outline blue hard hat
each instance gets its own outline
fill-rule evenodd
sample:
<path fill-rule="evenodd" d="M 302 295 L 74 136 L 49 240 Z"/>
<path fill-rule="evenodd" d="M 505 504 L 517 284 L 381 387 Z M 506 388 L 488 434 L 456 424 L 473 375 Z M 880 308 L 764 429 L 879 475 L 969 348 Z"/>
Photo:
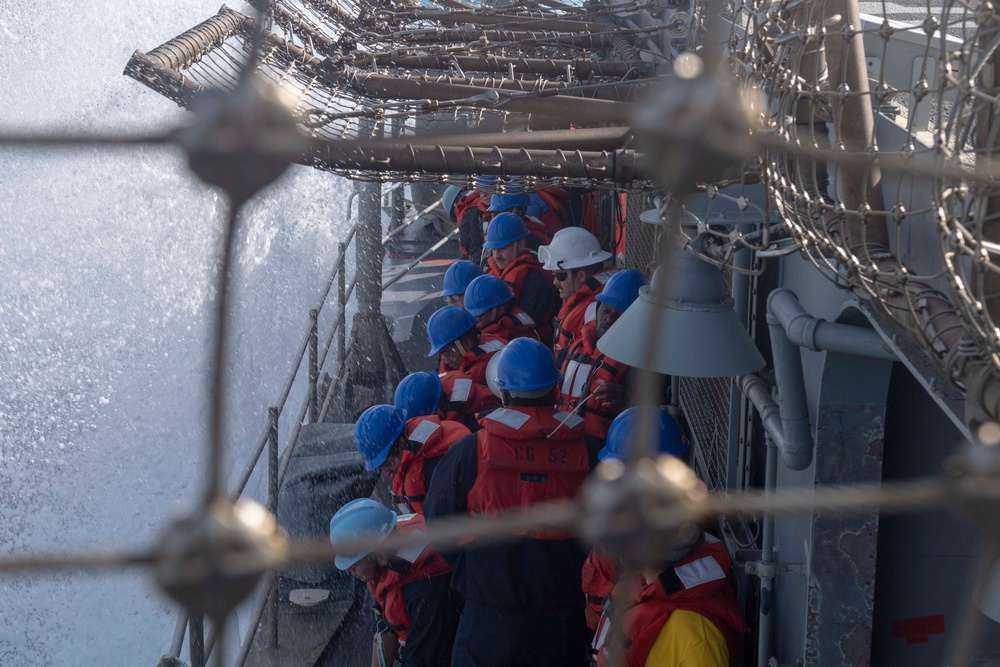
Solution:
<path fill-rule="evenodd" d="M 465 308 L 468 312 L 477 317 L 493 308 L 508 302 L 514 299 L 514 294 L 506 283 L 501 279 L 493 275 L 480 275 L 469 284 L 465 294 Z"/>
<path fill-rule="evenodd" d="M 496 385 L 507 391 L 530 391 L 553 386 L 559 382 L 561 377 L 551 350 L 538 340 L 530 338 L 517 338 L 509 343 L 499 354 L 496 373 Z"/>
<path fill-rule="evenodd" d="M 463 190 L 462 186 L 455 185 L 451 185 L 446 188 L 442 198 L 442 205 L 446 214 L 450 216 L 453 207 L 456 201 Z"/>
<path fill-rule="evenodd" d="M 432 415 L 437 412 L 442 392 L 442 387 L 440 379 L 435 373 L 427 372 L 417 372 L 409 375 L 398 384 L 394 394 L 394 404 L 397 409 L 403 411 L 407 419 L 421 416 Z"/>
<path fill-rule="evenodd" d="M 503 211 L 517 207 L 526 208 L 531 204 L 530 196 L 527 193 L 521 192 L 506 194 L 496 194 L 492 195 L 490 205 L 487 210 L 492 212 Z"/>
<path fill-rule="evenodd" d="M 431 346 L 428 356 L 432 356 L 439 353 L 441 349 L 451 343 L 476 326 L 477 322 L 474 316 L 463 308 L 456 306 L 445 306 L 431 315 L 427 323 L 427 331 Z"/>
<path fill-rule="evenodd" d="M 626 310 L 636 300 L 640 288 L 648 284 L 647 278 L 640 272 L 633 269 L 628 269 L 613 274 L 604 285 L 600 293 L 596 296 L 596 300 L 622 311 Z"/>
<path fill-rule="evenodd" d="M 392 445 L 401 434 L 406 420 L 406 413 L 391 405 L 376 405 L 369 408 L 362 413 L 357 422 L 354 429 L 355 445 L 365 460 L 366 470 L 371 471 L 376 469 L 384 462 L 388 455 Z"/>
<path fill-rule="evenodd" d="M 526 215 L 532 216 L 538 218 L 548 212 L 550 207 L 543 197 L 535 193 L 529 193 L 529 198 L 530 202 L 526 209 Z"/>
<path fill-rule="evenodd" d="M 483 247 L 489 249 L 503 248 L 516 241 L 527 237 L 529 232 L 523 220 L 518 216 L 512 213 L 501 213 L 493 218 L 487 229 L 486 239 Z"/>
<path fill-rule="evenodd" d="M 372 499 L 364 498 L 354 500 L 342 506 L 330 520 L 329 535 L 331 543 L 335 545 L 343 540 L 351 541 L 364 538 L 371 538 L 376 545 L 384 541 L 391 533 L 396 523 L 397 517 L 396 513 Z M 346 570 L 369 554 L 371 550 L 350 553 L 338 553 L 333 561 L 339 570 Z"/>
<path fill-rule="evenodd" d="M 447 270 L 444 277 L 444 288 L 440 295 L 444 297 L 459 294 L 463 294 L 472 280 L 484 273 L 477 263 L 466 260 L 459 260 L 451 265 Z"/>
<path fill-rule="evenodd" d="M 643 408 L 636 406 L 627 409 L 614 419 L 608 430 L 607 443 L 598 453 L 599 460 L 603 461 L 623 459 L 631 441 L 639 436 L 639 421 Z M 680 457 L 688 450 L 689 444 L 677 420 L 661 408 L 646 406 L 646 412 L 653 420 L 652 431 L 658 453 Z"/>

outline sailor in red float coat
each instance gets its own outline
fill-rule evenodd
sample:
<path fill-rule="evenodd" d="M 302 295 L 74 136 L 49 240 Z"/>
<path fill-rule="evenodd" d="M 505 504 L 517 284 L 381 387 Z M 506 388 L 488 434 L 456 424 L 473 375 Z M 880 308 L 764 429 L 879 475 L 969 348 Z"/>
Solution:
<path fill-rule="evenodd" d="M 508 341 L 521 337 L 527 337 L 539 339 L 535 321 L 523 310 L 509 303 L 494 309 L 480 317 L 480 323 L 486 317 L 496 317 L 480 329 L 481 334 L 490 335 Z"/>
<path fill-rule="evenodd" d="M 544 270 L 535 255 L 525 249 L 501 269 L 495 257 L 491 256 L 487 262 L 487 273 L 499 277 L 504 280 L 514 293 L 518 306 L 534 320 L 539 339 L 547 345 L 551 344 L 553 333 L 552 321 L 557 309 L 558 297 L 552 283 L 551 274 Z"/>
<path fill-rule="evenodd" d="M 564 190 L 557 188 L 547 188 L 529 194 L 531 202 L 524 214 L 529 218 L 537 220 L 544 225 L 550 237 L 563 228 L 571 224 L 571 217 L 568 210 L 570 199 L 570 194 Z"/>
<path fill-rule="evenodd" d="M 599 622 L 592 647 L 598 667 L 610 666 L 612 652 L 623 652 L 626 667 L 735 667 L 738 656 L 737 638 L 747 627 L 728 576 L 731 565 L 731 558 L 725 545 L 711 535 L 703 534 L 703 538 L 684 555 L 670 564 L 651 580 L 641 573 L 621 579 L 610 596 L 614 603 L 624 599 L 624 611 L 620 614 L 622 631 L 618 633 L 611 629 L 611 620 L 615 615 L 609 604 Z M 709 621 L 708 626 L 698 621 L 698 616 Z M 692 632 L 699 632 L 699 637 L 690 636 Z"/>
<path fill-rule="evenodd" d="M 454 562 L 453 587 L 467 598 L 452 657 L 455 667 L 500 667 L 521 664 L 533 667 L 577 667 L 587 632 L 579 583 L 583 554 L 569 533 L 539 530 L 509 543 L 467 543 Z M 537 502 L 572 497 L 577 493 L 587 474 L 587 457 L 582 437 L 582 420 L 574 415 L 554 412 L 549 406 L 515 406 L 492 411 L 481 419 L 483 430 L 458 442 L 439 463 L 425 509 L 431 519 L 466 512 L 490 516 Z"/>
<path fill-rule="evenodd" d="M 502 408 L 492 411 L 481 420 L 483 428 L 477 435 L 477 478 L 467 496 L 468 513 L 490 516 L 536 503 L 574 497 L 585 480 L 590 469 L 580 418 L 569 413 L 555 412 L 552 408 L 520 406 L 515 408 Z M 536 531 L 531 534 L 538 539 L 568 539 L 572 534 L 548 531 Z"/>
<path fill-rule="evenodd" d="M 407 421 L 402 434 L 403 442 L 400 451 L 391 451 L 386 461 L 386 470 L 395 470 L 392 481 L 392 499 L 401 513 L 415 513 L 422 514 L 423 502 L 433 471 L 438 459 L 445 454 L 452 445 L 463 437 L 470 434 L 470 430 L 460 423 L 441 419 L 436 416 L 420 416 Z"/>
<path fill-rule="evenodd" d="M 351 574 L 365 581 L 376 603 L 377 609 L 402 648 L 402 655 L 397 657 L 397 663 L 409 667 L 435 667 L 450 663 L 450 647 L 458 620 L 458 601 L 449 586 L 451 567 L 424 541 L 401 548 L 392 556 L 369 555 L 350 568 Z M 398 517 L 393 533 L 411 535 L 426 530 L 423 517 L 415 513 Z"/>
<path fill-rule="evenodd" d="M 556 336 L 553 348 L 557 358 L 561 351 L 569 347 L 574 340 L 578 338 L 584 325 L 595 321 L 598 304 L 596 298 L 609 278 L 619 270 L 611 268 L 589 275 L 580 285 L 575 285 L 573 274 L 580 278 L 579 269 L 556 273 L 566 274 L 568 279 L 561 281 L 555 276 L 554 281 L 561 296 L 564 300 L 557 316 Z"/>
<path fill-rule="evenodd" d="M 459 230 L 460 249 L 463 258 L 480 264 L 483 250 L 484 232 L 484 221 L 493 215 L 487 212 L 488 204 L 481 192 L 472 190 L 454 203 L 454 220 Z"/>
<path fill-rule="evenodd" d="M 493 336 L 482 334 L 478 345 L 465 352 L 460 358 L 460 364 L 457 369 L 467 374 L 475 384 L 486 385 L 486 369 L 491 357 L 504 348 L 506 341 Z"/>
<path fill-rule="evenodd" d="M 589 553 L 582 569 L 582 589 L 585 596 L 587 605 L 586 612 L 587 625 L 592 630 L 596 630 L 599 621 L 605 609 L 605 605 L 618 579 L 620 572 L 620 562 L 615 558 L 595 549 Z"/>
<path fill-rule="evenodd" d="M 491 392 L 487 386 L 474 383 L 468 375 L 461 371 L 451 371 L 439 374 L 442 386 L 441 409 L 439 413 L 445 419 L 461 423 L 474 432 L 482 428 L 475 416 L 484 410 L 500 407 L 501 403 L 499 398 Z"/>
<path fill-rule="evenodd" d="M 595 453 L 602 446 L 611 423 L 624 407 L 625 387 L 630 367 L 606 356 L 597 349 L 596 345 L 599 338 L 598 322 L 589 322 L 584 326 L 578 339 L 574 341 L 565 355 L 562 365 L 563 380 L 557 387 L 557 403 L 563 409 L 574 410 L 584 418 L 586 435 L 593 441 L 588 444 Z M 585 404 L 577 409 L 582 399 L 586 399 Z"/>

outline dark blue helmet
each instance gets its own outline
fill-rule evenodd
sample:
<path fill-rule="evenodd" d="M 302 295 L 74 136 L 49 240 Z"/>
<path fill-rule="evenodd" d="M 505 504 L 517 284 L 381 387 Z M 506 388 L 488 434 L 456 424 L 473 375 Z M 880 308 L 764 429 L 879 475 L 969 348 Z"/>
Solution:
<path fill-rule="evenodd" d="M 624 459 L 630 443 L 639 436 L 640 418 L 643 408 L 638 406 L 626 409 L 612 422 L 609 428 L 606 445 L 598 454 L 598 458 L 603 461 Z M 679 457 L 688 451 L 689 444 L 678 422 L 671 415 L 661 408 L 648 406 L 645 413 L 651 421 L 651 432 L 658 453 Z"/>
<path fill-rule="evenodd" d="M 477 322 L 476 318 L 463 308 L 456 306 L 446 306 L 432 314 L 427 323 L 428 337 L 432 347 L 427 356 L 432 356 L 439 353 L 441 349 L 451 343 L 476 326 Z"/>
<path fill-rule="evenodd" d="M 445 273 L 443 290 L 439 296 L 443 297 L 460 294 L 465 292 L 470 282 L 475 278 L 483 274 L 482 270 L 477 263 L 466 260 L 459 260 L 452 264 Z"/>
<path fill-rule="evenodd" d="M 465 294 L 465 309 L 473 315 L 477 317 L 493 308 L 514 300 L 514 294 L 506 283 L 501 279 L 493 275 L 481 275 L 473 280 L 469 285 Z"/>
<path fill-rule="evenodd" d="M 432 415 L 437 412 L 440 401 L 442 390 L 440 378 L 434 373 L 428 372 L 417 372 L 409 375 L 400 382 L 394 393 L 394 404 L 396 408 L 403 411 L 408 419 L 420 416 Z"/>
<path fill-rule="evenodd" d="M 538 340 L 527 338 L 517 338 L 509 343 L 498 355 L 496 378 L 496 385 L 505 391 L 531 391 L 553 386 L 559 382 L 561 377 L 551 350 Z"/>

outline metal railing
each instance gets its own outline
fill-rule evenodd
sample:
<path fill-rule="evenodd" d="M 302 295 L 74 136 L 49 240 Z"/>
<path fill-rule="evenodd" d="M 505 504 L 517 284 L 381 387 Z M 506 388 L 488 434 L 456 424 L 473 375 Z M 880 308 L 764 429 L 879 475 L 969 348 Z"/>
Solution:
<path fill-rule="evenodd" d="M 241 498 L 266 449 L 266 473 L 268 477 L 267 509 L 277 514 L 278 494 L 303 425 L 324 421 L 342 375 L 351 346 L 346 343 L 347 304 L 353 296 L 358 279 L 356 274 L 348 283 L 346 272 L 346 255 L 354 240 L 360 223 L 352 211 L 359 192 L 353 191 L 347 202 L 347 221 L 352 223 L 345 238 L 338 243 L 337 255 L 316 307 L 309 311 L 309 323 L 291 364 L 287 378 L 275 404 L 268 407 L 266 424 L 231 495 L 233 501 Z M 235 664 L 239 667 L 245 664 L 265 611 L 268 610 L 268 642 L 272 647 L 277 645 L 277 574 L 273 573 L 264 582 Z M 306 358 L 308 385 L 284 448 L 280 448 L 278 425 Z M 203 630 L 202 620 L 181 612 L 178 616 L 168 651 L 163 659 L 179 659 L 188 629 L 200 634 Z M 452 232 L 383 283 L 383 289 L 389 287 L 458 233 Z M 194 641 L 195 650 L 191 657 L 193 664 L 205 664 L 212 652 L 216 639 L 215 632 L 210 632 L 204 642 Z M 383 238 L 383 247 L 399 232 L 439 204 L 439 200 L 414 215 Z M 319 328 L 319 317 L 324 308 L 337 308 L 334 318 L 321 342 Z M 321 373 L 327 374 L 326 391 L 321 393 Z M 327 372 L 327 362 L 332 358 L 332 365 Z M 335 287 L 336 299 L 330 300 Z"/>
<path fill-rule="evenodd" d="M 289 459 L 307 414 L 311 424 L 320 419 L 318 404 L 319 374 L 324 367 L 334 336 L 338 337 L 337 364 L 341 363 L 344 357 L 347 301 L 351 298 L 356 278 L 347 288 L 345 278 L 346 252 L 355 236 L 358 224 L 355 219 L 343 241 L 339 242 L 337 255 L 316 308 L 309 311 L 309 324 L 302 341 L 292 361 L 288 376 L 276 404 L 268 407 L 268 418 L 263 431 L 231 496 L 235 500 L 239 499 L 257 468 L 264 450 L 268 450 L 267 464 L 268 486 L 267 509 L 276 514 L 278 491 Z M 278 424 L 308 352 L 308 387 L 283 454 L 279 457 L 279 437 Z M 170 646 L 165 658 L 179 658 L 185 635 L 185 627 L 192 624 L 192 634 L 200 630 L 200 619 L 191 619 L 185 611 L 178 615 Z M 319 314 L 328 303 L 334 284 L 337 285 L 336 303 L 337 313 L 320 354 L 318 323 Z M 204 643 L 204 656 L 192 656 L 192 663 L 204 663 L 210 656 L 215 643 L 215 636 L 212 632 Z M 273 605 L 275 577 L 270 577 L 265 583 L 266 596 L 261 597 Z M 245 643 L 248 649 L 256 632 L 262 614 L 256 613 Z M 352 192 L 347 203 L 347 222 L 354 220 L 351 213 L 358 192 Z M 277 642 L 277 616 L 272 613 L 270 635 Z M 245 660 L 245 651 L 241 649 L 241 665 Z M 265 605 L 259 604 L 258 609 L 262 612 Z"/>

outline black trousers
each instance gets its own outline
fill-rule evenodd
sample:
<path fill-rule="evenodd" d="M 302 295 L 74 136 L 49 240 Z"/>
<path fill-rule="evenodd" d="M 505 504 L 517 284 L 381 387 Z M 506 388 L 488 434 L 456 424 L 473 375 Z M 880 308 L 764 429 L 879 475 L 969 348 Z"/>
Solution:
<path fill-rule="evenodd" d="M 587 664 L 588 634 L 582 603 L 569 608 L 543 609 L 499 609 L 467 601 L 459 624 L 452 656 L 452 667 L 581 667 Z"/>

